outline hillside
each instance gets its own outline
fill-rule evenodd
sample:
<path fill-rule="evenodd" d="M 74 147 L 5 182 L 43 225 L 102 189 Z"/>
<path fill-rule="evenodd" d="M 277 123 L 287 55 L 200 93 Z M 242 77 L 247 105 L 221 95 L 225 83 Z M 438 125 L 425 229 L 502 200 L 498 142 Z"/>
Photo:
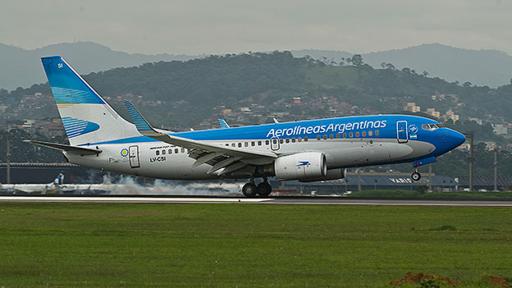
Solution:
<path fill-rule="evenodd" d="M 11 90 L 20 87 L 25 87 L 37 83 L 41 83 L 46 81 L 40 63 L 40 56 L 59 55 L 65 56 L 67 60 L 81 67 L 81 73 L 87 73 L 101 71 L 119 67 L 123 67 L 136 66 L 144 63 L 151 62 L 179 60 L 187 60 L 193 58 L 192 56 L 163 54 L 156 55 L 130 54 L 125 52 L 115 51 L 105 46 L 91 42 L 77 42 L 73 43 L 62 43 L 31 50 L 27 50 L 12 46 L 0 44 L 0 79 L 0 88 Z"/>
<path fill-rule="evenodd" d="M 171 123 L 177 127 L 189 127 L 198 125 L 211 117 L 216 117 L 224 108 L 232 108 L 234 117 L 227 112 L 226 117 L 241 123 L 253 121 L 264 121 L 276 113 L 289 120 L 363 113 L 393 113 L 403 111 L 404 102 L 415 102 L 423 108 L 434 108 L 442 114 L 451 109 L 465 120 L 469 118 L 477 118 L 485 122 L 494 123 L 512 122 L 512 115 L 508 112 L 512 104 L 511 84 L 495 89 L 473 86 L 468 83 L 460 85 L 417 73 L 409 69 L 399 70 L 389 67 L 385 69 L 374 69 L 366 64 L 338 66 L 327 65 L 321 62 L 305 58 L 294 58 L 290 52 L 275 52 L 217 56 L 183 62 L 179 61 L 150 63 L 135 67 L 114 69 L 85 75 L 93 86 L 115 105 L 119 99 L 127 98 L 139 104 L 159 124 Z M 18 89 L 9 93 L 4 90 L 0 95 L 2 101 L 14 106 L 6 112 L 15 114 L 24 96 L 38 92 L 49 95 L 46 85 L 36 85 L 27 89 Z M 32 115 L 55 116 L 54 109 L 45 107 L 40 111 L 32 111 Z M 245 106 L 252 107 L 251 113 L 235 113 Z M 300 104 L 292 104 L 292 97 L 300 97 Z M 45 100 L 40 104 L 54 106 L 51 100 Z M 73 63 L 81 73 L 84 68 Z M 38 107 L 35 101 L 29 101 L 34 108 Z"/>
<path fill-rule="evenodd" d="M 382 63 L 391 63 L 396 67 L 400 69 L 407 67 L 413 69 L 419 73 L 427 72 L 431 75 L 445 79 L 452 82 L 457 81 L 463 83 L 468 81 L 481 86 L 487 85 L 493 87 L 509 84 L 512 77 L 512 57 L 504 52 L 495 50 L 472 50 L 453 47 L 435 43 L 437 44 L 425 44 L 408 48 L 383 51 L 361 54 L 367 63 L 375 68 L 380 68 Z M 353 57 L 353 54 L 342 51 L 318 50 L 299 50 L 292 53 L 299 58 L 308 55 L 315 59 L 322 60 L 328 62 L 333 61 L 338 62 L 345 58 Z"/>

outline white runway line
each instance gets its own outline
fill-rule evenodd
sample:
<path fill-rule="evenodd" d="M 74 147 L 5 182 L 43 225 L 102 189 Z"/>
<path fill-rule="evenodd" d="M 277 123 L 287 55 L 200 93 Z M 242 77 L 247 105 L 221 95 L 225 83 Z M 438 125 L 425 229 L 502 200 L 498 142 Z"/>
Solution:
<path fill-rule="evenodd" d="M 59 197 L 37 196 L 0 196 L 0 202 L 67 202 L 98 203 L 102 202 L 113 203 L 256 203 L 271 200 L 267 198 L 211 198 L 203 197 L 205 198 L 193 197 L 189 198 L 181 197 L 167 197 L 163 198 L 141 197 L 65 197 L 57 196 Z"/>

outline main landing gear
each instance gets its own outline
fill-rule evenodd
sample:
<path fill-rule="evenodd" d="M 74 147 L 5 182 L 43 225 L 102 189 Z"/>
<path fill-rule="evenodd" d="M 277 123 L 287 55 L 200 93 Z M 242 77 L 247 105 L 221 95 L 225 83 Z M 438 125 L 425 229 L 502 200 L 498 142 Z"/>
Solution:
<path fill-rule="evenodd" d="M 419 181 L 421 179 L 421 175 L 416 169 L 411 175 L 411 179 L 416 182 L 417 181 Z"/>
<path fill-rule="evenodd" d="M 256 185 L 253 179 L 242 187 L 242 192 L 246 197 L 251 198 L 259 196 L 262 197 L 267 197 L 271 194 L 272 190 L 271 186 L 268 182 L 266 178 L 263 179 L 265 180 L 257 185 Z"/>

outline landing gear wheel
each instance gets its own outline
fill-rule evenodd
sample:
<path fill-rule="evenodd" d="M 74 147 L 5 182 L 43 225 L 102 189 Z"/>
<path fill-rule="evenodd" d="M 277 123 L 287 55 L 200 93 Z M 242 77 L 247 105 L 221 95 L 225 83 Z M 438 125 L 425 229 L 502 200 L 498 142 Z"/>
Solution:
<path fill-rule="evenodd" d="M 263 182 L 259 184 L 258 184 L 256 188 L 257 194 L 262 197 L 267 197 L 271 194 L 272 190 L 272 189 L 271 185 L 267 182 Z"/>
<path fill-rule="evenodd" d="M 418 171 L 414 171 L 411 175 L 411 179 L 416 182 L 417 180 L 418 182 L 421 178 L 421 174 Z"/>
<path fill-rule="evenodd" d="M 251 198 L 256 197 L 257 193 L 257 188 L 255 184 L 251 182 L 248 183 L 247 183 L 242 187 L 242 191 L 243 195 L 249 198 Z"/>

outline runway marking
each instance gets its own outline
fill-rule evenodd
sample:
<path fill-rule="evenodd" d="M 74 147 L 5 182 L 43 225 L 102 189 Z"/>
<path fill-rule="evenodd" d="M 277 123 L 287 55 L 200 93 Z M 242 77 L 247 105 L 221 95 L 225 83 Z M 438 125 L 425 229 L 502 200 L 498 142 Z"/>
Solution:
<path fill-rule="evenodd" d="M 197 197 L 192 197 L 188 198 L 184 197 L 164 197 L 166 198 L 142 197 L 86 197 L 46 196 L 0 196 L 0 202 L 69 202 L 96 203 L 100 202 L 117 203 L 256 203 L 271 200 L 267 198 L 219 198 Z"/>
<path fill-rule="evenodd" d="M 342 205 L 355 206 L 359 205 L 372 206 L 433 206 L 456 207 L 512 207 L 512 201 L 464 201 L 458 200 L 454 201 L 444 200 L 383 200 L 335 198 L 324 198 L 320 197 L 312 198 L 251 198 L 229 197 L 147 197 L 140 196 L 128 197 L 103 196 L 89 197 L 79 196 L 0 196 L 0 202 L 32 202 L 75 203 L 151 203 L 174 204 L 213 203 L 230 203 L 253 204 L 286 205 Z"/>

